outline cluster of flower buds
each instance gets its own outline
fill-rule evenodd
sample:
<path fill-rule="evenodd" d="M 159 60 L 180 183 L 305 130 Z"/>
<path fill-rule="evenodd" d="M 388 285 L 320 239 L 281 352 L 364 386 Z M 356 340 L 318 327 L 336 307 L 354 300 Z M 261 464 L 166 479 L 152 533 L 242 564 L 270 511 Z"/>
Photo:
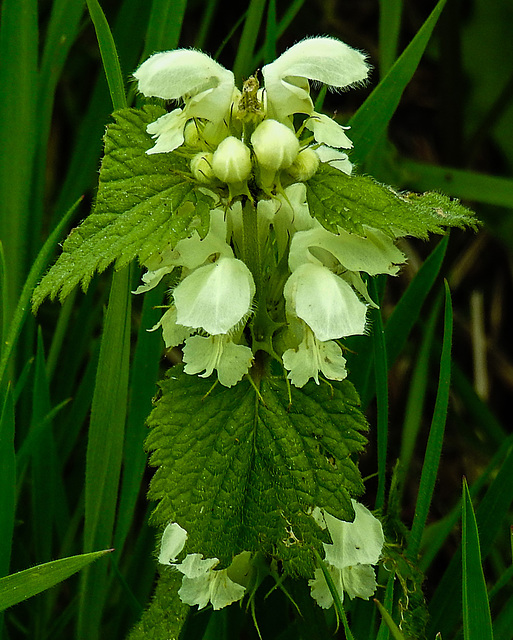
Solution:
<path fill-rule="evenodd" d="M 316 113 L 310 94 L 310 80 L 339 90 L 365 81 L 369 70 L 363 54 L 334 38 L 314 38 L 302 40 L 262 69 L 263 86 L 252 76 L 238 90 L 232 73 L 200 51 L 184 49 L 154 54 L 135 71 L 139 90 L 145 95 L 184 103 L 148 126 L 146 131 L 157 141 L 147 154 L 179 152 L 190 157 L 191 177 L 219 203 L 211 213 L 210 230 L 203 240 L 196 234 L 148 260 L 140 292 L 150 289 L 175 267 L 181 267 L 181 280 L 173 292 L 173 303 L 157 326 L 162 326 L 166 347 L 184 344 L 185 372 L 209 376 L 215 371 L 221 384 L 232 387 L 250 370 L 258 351 L 280 361 L 292 383 L 301 388 L 312 377 L 318 384 L 319 372 L 328 379 L 341 380 L 347 375 L 339 339 L 365 332 L 367 308 L 373 305 L 361 275 L 395 274 L 405 257 L 385 234 L 367 227 L 361 236 L 339 229 L 337 234 L 325 229 L 309 213 L 305 185 L 323 161 L 350 175 L 352 167 L 346 152 L 352 145 L 342 126 L 324 114 Z"/>

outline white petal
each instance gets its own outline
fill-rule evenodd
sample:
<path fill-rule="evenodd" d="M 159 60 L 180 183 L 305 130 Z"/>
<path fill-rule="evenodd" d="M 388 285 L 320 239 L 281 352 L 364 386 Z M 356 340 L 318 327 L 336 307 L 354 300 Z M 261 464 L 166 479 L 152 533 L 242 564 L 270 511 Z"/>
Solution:
<path fill-rule="evenodd" d="M 370 564 L 350 566 L 340 570 L 344 589 L 348 594 L 351 599 L 358 597 L 364 599 L 369 599 L 375 593 L 377 586 L 374 569 Z"/>
<path fill-rule="evenodd" d="M 193 554 L 188 554 L 182 563 L 176 565 L 176 569 L 192 580 L 193 579 L 208 575 L 211 569 L 216 566 L 220 561 L 216 558 L 210 558 L 204 559 L 202 554 L 195 553 Z"/>
<path fill-rule="evenodd" d="M 160 320 L 150 331 L 153 331 L 161 327 L 163 338 L 166 348 L 170 348 L 182 344 L 191 333 L 190 329 L 176 323 L 176 317 L 177 315 L 175 307 L 172 307 L 166 311 Z"/>
<path fill-rule="evenodd" d="M 350 127 L 344 127 L 340 125 L 331 118 L 324 114 L 314 113 L 306 122 L 306 128 L 313 131 L 316 142 L 325 144 L 331 147 L 349 149 L 354 145 L 344 131 Z"/>
<path fill-rule="evenodd" d="M 199 51 L 183 49 L 170 51 L 154 54 L 137 69 L 133 76 L 138 80 L 138 90 L 147 96 L 153 96 L 169 100 L 178 99 L 186 95 L 195 95 L 209 89 L 216 88 L 229 88 L 229 98 L 231 99 L 234 83 L 234 74 L 215 61 L 206 54 Z"/>
<path fill-rule="evenodd" d="M 158 559 L 159 563 L 164 564 L 171 564 L 175 562 L 177 557 L 184 547 L 187 537 L 187 531 L 181 527 L 178 523 L 169 523 L 165 529 L 162 538 L 160 552 Z"/>
<path fill-rule="evenodd" d="M 325 609 L 330 608 L 333 604 L 333 597 L 325 578 L 324 574 L 320 568 L 317 568 L 314 573 L 314 579 L 309 580 L 308 583 L 311 589 L 311 595 L 316 601 L 319 606 Z M 335 568 L 328 565 L 327 569 L 333 581 L 340 598 L 343 602 L 344 595 L 341 572 Z"/>
<path fill-rule="evenodd" d="M 284 366 L 289 372 L 288 377 L 296 387 L 301 388 L 312 378 L 319 384 L 318 375 L 320 371 L 326 378 L 334 380 L 343 380 L 348 375 L 345 366 L 346 361 L 343 357 L 340 347 L 334 341 L 319 342 L 308 328 L 305 332 L 305 337 L 296 350 L 292 349 L 285 351 L 282 357 Z"/>
<path fill-rule="evenodd" d="M 245 591 L 245 587 L 231 580 L 228 576 L 227 570 L 212 571 L 210 585 L 210 600 L 214 610 L 218 610 L 239 600 L 244 596 Z"/>
<path fill-rule="evenodd" d="M 187 116 L 182 109 L 178 108 L 162 116 L 152 123 L 147 126 L 146 130 L 152 137 L 158 139 L 153 148 L 147 150 L 146 154 L 166 153 L 174 150 L 183 144 L 184 140 L 184 128 L 187 120 Z"/>
<path fill-rule="evenodd" d="M 369 69 L 364 55 L 338 40 L 330 38 L 312 38 L 301 41 L 286 51 L 274 62 L 263 67 L 262 72 L 264 79 L 270 116 L 281 120 L 294 113 L 313 113 L 313 104 L 309 96 L 307 79 L 324 83 L 331 87 L 342 88 L 364 80 L 367 76 Z"/>
<path fill-rule="evenodd" d="M 177 323 L 192 328 L 201 328 L 211 334 L 225 334 L 235 326 L 249 313 L 253 296 L 255 292 L 255 287 L 251 273 L 245 264 L 238 259 L 221 257 L 217 262 L 198 268 L 185 278 L 175 289 L 173 294 L 177 311 Z"/>
<path fill-rule="evenodd" d="M 312 248 L 318 248 L 331 253 L 342 266 L 349 271 L 358 272 L 362 271 L 372 275 L 386 273 L 393 275 L 397 273 L 399 264 L 405 262 L 405 255 L 394 245 L 392 240 L 381 231 L 365 227 L 366 237 L 350 233 L 340 228 L 338 234 L 334 234 L 320 226 L 295 234 L 291 244 L 289 262 L 289 266 L 293 272 L 300 264 L 311 262 L 320 264 L 321 260 L 315 258 Z"/>
<path fill-rule="evenodd" d="M 320 161 L 326 163 L 348 175 L 351 175 L 353 166 L 347 154 L 338 150 L 321 144 L 315 151 L 319 157 Z"/>
<path fill-rule="evenodd" d="M 175 266 L 171 265 L 169 266 L 162 267 L 153 271 L 149 271 L 145 272 L 142 276 L 143 284 L 138 287 L 135 291 L 132 291 L 133 294 L 138 294 L 146 292 L 156 287 L 160 282 L 164 276 L 172 272 Z"/>
<path fill-rule="evenodd" d="M 209 337 L 193 336 L 187 339 L 183 352 L 185 367 L 185 373 L 192 375 L 199 373 L 201 377 L 208 377 L 217 369 L 219 382 L 224 386 L 230 387 L 239 382 L 248 371 L 253 359 L 252 350 L 246 346 L 233 343 L 227 335 L 214 335 Z"/>
<path fill-rule="evenodd" d="M 353 522 L 348 522 L 340 520 L 328 513 L 324 512 L 325 519 L 332 539 L 333 544 L 324 544 L 326 562 L 340 569 L 359 564 L 376 564 L 379 560 L 384 542 L 384 537 L 381 522 L 363 505 L 352 499 L 352 504 L 355 511 L 355 518 Z"/>
<path fill-rule="evenodd" d="M 263 67 L 262 72 L 265 78 L 269 68 L 278 69 L 281 77 L 296 76 L 318 81 L 331 87 L 342 88 L 366 80 L 370 68 L 365 61 L 366 56 L 343 42 L 334 38 L 316 37 L 302 40 L 283 53 L 279 58 L 269 65 Z"/>
<path fill-rule="evenodd" d="M 182 580 L 182 584 L 178 592 L 178 594 L 182 602 L 191 606 L 198 605 L 199 610 L 205 608 L 210 600 L 210 580 L 208 575 L 204 575 L 199 578 L 192 579 L 184 576 Z"/>
<path fill-rule="evenodd" d="M 366 312 L 368 307 L 360 301 L 351 287 L 342 279 L 323 266 L 311 263 L 301 265 L 293 271 L 285 285 L 284 292 L 288 307 L 294 310 L 296 316 L 305 321 L 312 330 L 318 340 L 323 341 L 365 333 Z"/>

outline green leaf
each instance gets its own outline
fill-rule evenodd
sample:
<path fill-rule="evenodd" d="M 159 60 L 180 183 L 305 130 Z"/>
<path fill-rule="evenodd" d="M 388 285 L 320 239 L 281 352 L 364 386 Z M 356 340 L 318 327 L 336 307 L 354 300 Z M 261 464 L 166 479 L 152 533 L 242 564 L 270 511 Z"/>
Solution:
<path fill-rule="evenodd" d="M 158 467 L 151 485 L 149 498 L 160 501 L 153 515 L 153 523 L 161 526 L 175 520 L 189 532 L 187 553 L 199 552 L 227 563 L 242 550 L 258 550 L 281 558 L 292 574 L 310 575 L 313 567 L 310 546 L 317 545 L 322 534 L 310 515 L 312 507 L 319 506 L 341 519 L 352 520 L 353 514 L 350 497 L 363 493 L 363 485 L 358 469 L 350 457 L 363 449 L 366 439 L 360 432 L 366 429 L 366 422 L 358 407 L 358 397 L 349 381 L 317 387 L 312 381 L 300 390 L 292 389 L 292 402 L 290 406 L 286 382 L 281 379 L 264 380 L 261 385 L 262 403 L 248 379 L 229 389 L 217 384 L 208 395 L 212 382 L 172 371 L 161 385 L 162 395 L 148 421 L 152 431 L 147 441 L 147 448 L 152 451 L 151 464 Z"/>
<path fill-rule="evenodd" d="M 378 183 L 369 176 L 348 175 L 324 163 L 307 183 L 307 197 L 312 215 L 327 229 L 336 233 L 338 225 L 347 231 L 364 235 L 364 225 L 379 229 L 393 237 L 410 236 L 425 238 L 431 233 L 443 233 L 447 227 L 468 227 L 476 228 L 477 222 L 472 212 L 457 201 L 438 193 L 428 192 L 424 194 L 406 193 L 398 193 L 393 188 Z"/>
<path fill-rule="evenodd" d="M 465 640 L 476 638 L 483 640 L 493 640 L 492 624 L 486 584 L 482 568 L 478 528 L 466 480 L 464 479 L 463 486 L 462 509 L 462 569 L 463 579 L 462 584 L 463 610 L 463 635 Z"/>
<path fill-rule="evenodd" d="M 115 123 L 108 127 L 105 139 L 105 155 L 101 169 L 98 195 L 93 213 L 78 227 L 73 230 L 63 245 L 63 251 L 56 263 L 42 280 L 34 293 L 33 304 L 36 308 L 47 295 L 53 298 L 58 294 L 61 301 L 80 283 L 86 289 L 95 271 L 104 271 L 113 261 L 119 270 L 137 257 L 142 263 L 151 255 L 189 235 L 195 230 L 204 233 L 208 226 L 211 199 L 199 191 L 192 180 L 188 180 L 185 175 L 189 170 L 187 160 L 175 153 L 146 155 L 145 151 L 152 146 L 152 140 L 146 132 L 146 126 L 165 113 L 161 107 L 147 106 L 143 110 L 125 109 L 114 113 Z"/>
<path fill-rule="evenodd" d="M 0 579 L 0 611 L 10 607 L 50 588 L 69 577 L 102 556 L 110 552 L 109 549 L 70 557 L 36 566 Z"/>

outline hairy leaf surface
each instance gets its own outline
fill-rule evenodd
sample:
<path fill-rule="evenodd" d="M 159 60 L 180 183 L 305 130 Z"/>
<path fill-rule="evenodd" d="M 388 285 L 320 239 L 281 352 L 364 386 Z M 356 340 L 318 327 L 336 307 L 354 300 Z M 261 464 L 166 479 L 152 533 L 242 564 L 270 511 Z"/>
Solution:
<path fill-rule="evenodd" d="M 357 175 L 349 176 L 327 164 L 322 164 L 317 172 L 307 183 L 307 197 L 311 214 L 327 229 L 336 233 L 339 226 L 349 232 L 365 235 L 364 225 L 379 229 L 393 237 L 410 236 L 425 238 L 431 233 L 442 233 L 449 227 L 471 227 L 475 229 L 477 225 L 477 220 L 472 212 L 457 201 L 436 192 L 428 192 L 424 194 L 408 193 L 399 193 L 388 186 L 380 184 L 370 177 Z"/>
<path fill-rule="evenodd" d="M 186 552 L 219 558 L 224 565 L 242 550 L 257 550 L 274 555 L 287 562 L 291 572 L 309 576 L 311 569 L 311 544 L 319 546 L 323 535 L 310 514 L 313 506 L 319 506 L 341 519 L 350 520 L 354 517 L 350 497 L 363 493 L 363 484 L 352 455 L 362 450 L 367 441 L 361 432 L 366 429 L 366 422 L 358 407 L 359 400 L 353 386 L 346 380 L 333 386 L 316 386 L 312 381 L 301 389 L 292 389 L 292 403 L 290 408 L 286 383 L 281 379 L 267 379 L 261 385 L 262 403 L 249 381 L 245 380 L 230 389 L 218 385 L 208 394 L 213 382 L 173 371 L 161 384 L 161 396 L 149 418 L 152 431 L 147 441 L 147 448 L 152 451 L 151 464 L 158 467 L 151 485 L 150 498 L 159 502 L 153 516 L 154 524 L 164 526 L 175 520 L 190 533 Z"/>
<path fill-rule="evenodd" d="M 189 171 L 188 160 L 176 153 L 146 155 L 146 151 L 153 143 L 145 127 L 165 112 L 160 107 L 146 106 L 143 110 L 125 109 L 114 113 L 115 123 L 108 126 L 105 138 L 105 155 L 101 166 L 97 199 L 92 213 L 77 227 L 73 229 L 63 245 L 63 252 L 36 289 L 33 298 L 33 305 L 37 308 L 45 297 L 64 299 L 79 282 L 86 289 L 94 273 L 103 271 L 114 261 L 118 270 L 137 257 L 142 263 L 152 254 L 159 251 L 198 230 L 202 236 L 207 230 L 212 199 L 197 189 L 195 184 L 187 175 Z"/>

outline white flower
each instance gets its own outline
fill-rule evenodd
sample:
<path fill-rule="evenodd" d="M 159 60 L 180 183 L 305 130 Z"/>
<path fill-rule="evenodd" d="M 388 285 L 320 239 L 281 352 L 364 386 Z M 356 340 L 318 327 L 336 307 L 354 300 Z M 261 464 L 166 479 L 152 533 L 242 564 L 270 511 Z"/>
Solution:
<path fill-rule="evenodd" d="M 348 283 L 320 264 L 306 263 L 301 265 L 291 274 L 284 287 L 287 315 L 292 323 L 296 317 L 302 321 L 303 337 L 297 348 L 286 350 L 283 354 L 283 365 L 289 372 L 288 377 L 296 387 L 303 387 L 311 377 L 319 384 L 318 375 L 319 371 L 328 379 L 341 380 L 346 377 L 345 362 L 340 347 L 332 340 L 352 335 L 363 334 L 365 329 L 367 306 L 361 301 Z"/>
<path fill-rule="evenodd" d="M 351 163 L 347 154 L 336 149 L 321 144 L 315 151 L 321 162 L 324 162 L 348 175 L 351 175 L 353 167 L 352 163 Z"/>
<path fill-rule="evenodd" d="M 311 263 L 305 263 L 295 269 L 285 284 L 284 293 L 289 313 L 303 320 L 311 329 L 318 340 L 323 341 L 364 333 L 367 307 L 358 297 L 349 284 L 322 265 Z"/>
<path fill-rule="evenodd" d="M 265 82 L 268 116 L 283 122 L 292 114 L 303 113 L 311 116 L 314 112 L 313 102 L 310 97 L 308 80 L 319 82 L 338 89 L 348 87 L 367 79 L 369 68 L 362 53 L 335 39 L 322 37 L 304 39 L 290 48 L 272 63 L 263 67 L 262 72 Z"/>
<path fill-rule="evenodd" d="M 242 261 L 235 258 L 223 257 L 216 262 L 199 267 L 187 276 L 182 281 L 174 290 L 173 295 L 177 312 L 177 323 L 193 329 L 202 329 L 210 334 L 226 334 L 237 326 L 239 322 L 249 314 L 253 297 L 255 292 L 255 287 L 251 273 L 248 268 Z"/>
<path fill-rule="evenodd" d="M 230 387 L 238 383 L 248 371 L 253 359 L 253 352 L 249 347 L 239 344 L 235 344 L 229 335 L 212 335 L 207 337 L 199 336 L 193 336 L 186 339 L 183 351 L 183 356 L 185 364 L 185 373 L 192 375 L 200 373 L 200 377 L 209 377 L 216 369 L 219 381 L 223 386 Z"/>
<path fill-rule="evenodd" d="M 384 536 L 380 521 L 372 515 L 366 507 L 352 499 L 352 504 L 355 511 L 355 518 L 353 522 L 342 521 L 320 509 L 315 509 L 312 515 L 322 528 L 328 528 L 333 544 L 323 544 L 325 552 L 325 562 L 342 601 L 345 590 L 351 599 L 358 597 L 366 599 L 373 595 L 377 586 L 374 571 L 371 565 L 377 564 L 381 555 L 384 542 Z M 333 598 L 321 569 L 316 569 L 313 579 L 309 581 L 312 596 L 322 608 L 329 608 L 333 603 Z"/>
<path fill-rule="evenodd" d="M 244 551 L 235 556 L 227 569 L 215 570 L 220 561 L 216 558 L 203 559 L 203 555 L 198 553 L 188 554 L 181 563 L 176 563 L 176 558 L 184 548 L 187 538 L 187 532 L 177 523 L 169 523 L 164 531 L 158 561 L 162 564 L 169 565 L 183 574 L 182 584 L 178 593 L 183 602 L 192 606 L 197 604 L 200 610 L 211 602 L 214 610 L 220 609 L 240 599 L 244 596 L 248 576 L 251 571 L 251 553 Z"/>
<path fill-rule="evenodd" d="M 149 58 L 135 71 L 134 76 L 138 81 L 138 90 L 146 96 L 153 96 L 168 100 L 177 100 L 183 97 L 185 105 L 183 109 L 176 109 L 148 126 L 147 131 L 157 139 L 157 144 L 146 153 L 160 153 L 172 151 L 184 143 L 184 129 L 187 121 L 193 118 L 201 118 L 209 121 L 216 127 L 221 126 L 224 119 L 228 117 L 235 87 L 233 73 L 202 52 L 194 50 L 179 49 L 158 53 Z"/>

